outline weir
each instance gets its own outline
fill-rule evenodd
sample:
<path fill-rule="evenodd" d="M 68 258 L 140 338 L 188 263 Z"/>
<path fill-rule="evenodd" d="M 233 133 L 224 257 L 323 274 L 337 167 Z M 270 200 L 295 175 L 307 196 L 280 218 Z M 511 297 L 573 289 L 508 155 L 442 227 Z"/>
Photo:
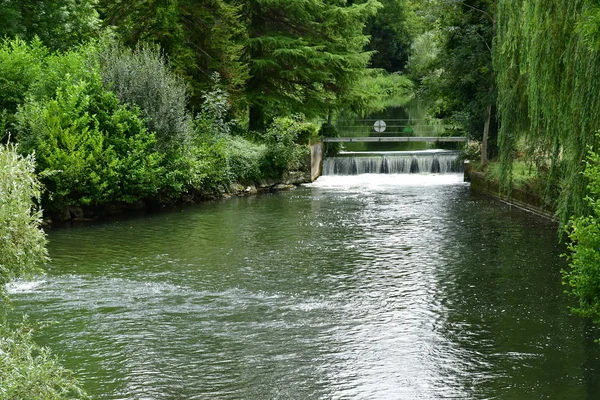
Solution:
<path fill-rule="evenodd" d="M 361 152 L 341 153 L 337 156 L 325 158 L 323 162 L 322 175 L 347 175 L 370 174 L 407 174 L 412 173 L 431 174 L 457 173 L 462 172 L 462 164 L 457 160 L 461 152 L 440 150 L 425 150 L 427 151 L 403 152 Z"/>

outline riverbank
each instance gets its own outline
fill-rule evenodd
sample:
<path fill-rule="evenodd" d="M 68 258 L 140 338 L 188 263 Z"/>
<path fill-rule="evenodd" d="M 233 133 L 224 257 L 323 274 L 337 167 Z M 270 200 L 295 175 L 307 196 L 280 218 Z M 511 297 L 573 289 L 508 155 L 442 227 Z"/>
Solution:
<path fill-rule="evenodd" d="M 182 195 L 178 200 L 166 203 L 156 198 L 149 198 L 145 200 L 132 203 L 112 203 L 96 206 L 68 206 L 61 210 L 44 214 L 44 223 L 49 224 L 56 222 L 82 222 L 139 212 L 155 211 L 183 204 L 191 204 L 234 197 L 252 196 L 292 189 L 301 184 L 313 182 L 321 175 L 323 158 L 322 143 L 309 144 L 309 153 L 304 160 L 300 169 L 292 171 L 286 171 L 278 179 L 266 179 L 256 182 L 237 182 L 221 187 L 219 191 L 205 192 L 189 192 Z"/>
<path fill-rule="evenodd" d="M 525 210 L 538 215 L 552 220 L 558 222 L 554 209 L 545 202 L 540 194 L 530 189 L 518 188 L 513 188 L 510 193 L 503 191 L 498 182 L 488 179 L 484 172 L 473 170 L 472 166 L 469 162 L 465 162 L 464 167 L 464 176 L 466 181 L 471 183 L 471 189 L 476 192 L 484 194 L 495 198 L 505 203 Z"/>

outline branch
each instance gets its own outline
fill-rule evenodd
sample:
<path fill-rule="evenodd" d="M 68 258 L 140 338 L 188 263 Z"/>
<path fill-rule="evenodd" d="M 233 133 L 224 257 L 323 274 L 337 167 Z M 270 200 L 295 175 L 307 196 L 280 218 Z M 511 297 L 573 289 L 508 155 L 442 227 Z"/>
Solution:
<path fill-rule="evenodd" d="M 482 40 L 487 48 L 491 54 L 493 54 L 492 50 L 486 39 L 482 36 L 479 32 L 475 31 L 475 34 L 479 36 Z"/>
<path fill-rule="evenodd" d="M 481 13 L 485 15 L 489 18 L 492 23 L 494 23 L 494 18 L 489 13 L 484 10 L 478 8 L 465 3 L 462 1 L 459 3 L 468 8 L 470 8 Z"/>

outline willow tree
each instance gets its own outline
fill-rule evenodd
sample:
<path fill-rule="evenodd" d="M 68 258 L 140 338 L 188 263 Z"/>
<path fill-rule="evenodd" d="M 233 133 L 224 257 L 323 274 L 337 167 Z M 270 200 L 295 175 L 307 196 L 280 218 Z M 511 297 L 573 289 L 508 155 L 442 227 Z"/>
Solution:
<path fill-rule="evenodd" d="M 600 55 L 597 45 L 598 16 L 596 0 L 553 0 L 542 2 L 533 2 L 525 0 L 503 0 L 499 3 L 497 45 L 494 62 L 498 77 L 500 128 L 499 136 L 501 159 L 503 164 L 505 185 L 510 186 L 511 167 L 519 145 L 524 146 L 526 157 L 546 177 L 546 196 L 549 201 L 554 201 L 562 224 L 567 224 L 569 217 L 585 215 L 589 209 L 585 202 L 587 181 L 583 173 L 584 159 L 589 147 L 596 149 L 598 145 L 596 133 L 600 128 Z"/>
<path fill-rule="evenodd" d="M 248 29 L 248 40 L 246 44 L 246 53 L 250 74 L 246 89 L 246 97 L 249 107 L 249 129 L 262 129 L 269 118 L 279 114 L 301 112 L 309 116 L 325 116 L 350 89 L 367 67 L 372 53 L 364 50 L 369 38 L 363 32 L 367 18 L 375 14 L 380 5 L 376 0 L 369 0 L 362 4 L 345 5 L 345 1 L 313 0 L 298 1 L 278 0 L 244 0 L 244 12 Z"/>

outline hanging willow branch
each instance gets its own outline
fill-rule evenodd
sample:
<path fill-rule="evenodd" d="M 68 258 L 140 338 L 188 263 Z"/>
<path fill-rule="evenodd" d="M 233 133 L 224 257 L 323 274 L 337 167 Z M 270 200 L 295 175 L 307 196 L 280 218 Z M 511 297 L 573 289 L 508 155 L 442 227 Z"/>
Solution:
<path fill-rule="evenodd" d="M 498 28 L 494 58 L 494 65 L 498 81 L 498 107 L 501 123 L 499 133 L 499 147 L 504 184 L 510 188 L 511 170 L 517 148 L 522 143 L 520 150 L 524 150 L 528 162 L 535 165 L 547 178 L 545 192 L 546 198 L 554 200 L 558 216 L 563 224 L 567 223 L 571 215 L 584 215 L 586 211 L 586 179 L 582 174 L 584 158 L 588 144 L 597 149 L 598 140 L 595 134 L 600 128 L 600 53 L 594 48 L 597 43 L 590 39 L 589 29 L 577 29 L 583 20 L 589 21 L 590 9 L 595 0 L 552 0 L 541 2 L 522 0 L 501 0 L 498 9 Z"/>

